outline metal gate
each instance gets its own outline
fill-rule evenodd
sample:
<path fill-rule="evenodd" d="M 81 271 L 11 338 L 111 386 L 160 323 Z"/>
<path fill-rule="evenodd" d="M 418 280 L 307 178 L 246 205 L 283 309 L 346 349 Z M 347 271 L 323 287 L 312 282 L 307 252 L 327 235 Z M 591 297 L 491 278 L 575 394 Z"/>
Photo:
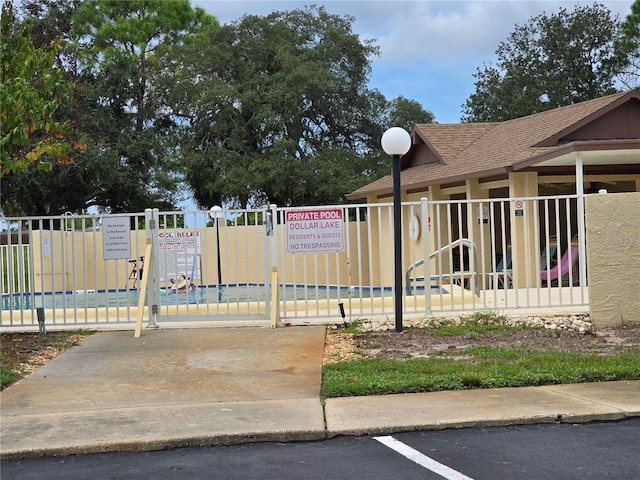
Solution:
<path fill-rule="evenodd" d="M 0 266 L 2 270 L 2 328 L 39 328 L 39 319 L 48 326 L 63 328 L 118 326 L 128 327 L 141 317 L 152 326 L 206 321 L 274 325 L 317 322 L 347 322 L 362 318 L 394 317 L 394 296 L 402 295 L 404 314 L 418 317 L 492 309 L 512 312 L 524 309 L 584 307 L 588 304 L 585 269 L 584 220 L 579 196 L 405 202 L 401 210 L 403 288 L 395 291 L 393 204 L 383 203 L 291 208 L 265 207 L 261 209 L 164 212 L 153 210 L 131 215 L 70 215 L 5 219 L 10 231 L 0 232 Z"/>
<path fill-rule="evenodd" d="M 152 324 L 161 321 L 172 322 L 240 320 L 265 322 L 270 316 L 270 262 L 263 225 L 265 210 L 166 212 L 148 209 L 145 213 L 120 215 L 71 215 L 5 219 L 11 230 L 0 234 L 3 240 L 0 261 L 2 271 L 2 328 L 40 327 L 39 319 L 51 327 L 128 326 L 141 315 Z"/>

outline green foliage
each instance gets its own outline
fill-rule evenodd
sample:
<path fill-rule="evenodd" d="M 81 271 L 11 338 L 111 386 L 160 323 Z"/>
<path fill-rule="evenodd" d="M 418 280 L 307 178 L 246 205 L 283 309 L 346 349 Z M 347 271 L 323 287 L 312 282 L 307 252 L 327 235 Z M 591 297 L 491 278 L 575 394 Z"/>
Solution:
<path fill-rule="evenodd" d="M 0 275 L 0 283 L 4 288 L 10 291 L 32 291 L 31 279 L 29 273 L 29 250 L 26 246 L 12 245 L 2 245 L 0 248 L 0 264 L 1 268 Z"/>
<path fill-rule="evenodd" d="M 12 173 L 24 173 L 32 163 L 42 170 L 49 171 L 54 163 L 70 163 L 74 160 L 69 155 L 72 146 L 64 139 L 67 125 L 54 119 L 54 115 L 70 90 L 71 83 L 63 80 L 63 72 L 54 66 L 60 43 L 54 40 L 48 44 L 38 48 L 33 43 L 30 36 L 30 23 L 17 24 L 11 0 L 4 0 L 0 29 L 0 54 L 1 60 L 0 85 L 0 177 Z"/>
<path fill-rule="evenodd" d="M 481 345 L 483 346 L 477 346 L 469 347 L 464 351 L 468 354 L 480 359 L 489 359 L 510 360 L 518 359 L 522 354 L 519 352 L 514 350 Z"/>
<path fill-rule="evenodd" d="M 370 41 L 362 41 L 352 31 L 353 18 L 328 14 L 322 7 L 273 13 L 264 17 L 245 16 L 235 23 L 211 31 L 198 42 L 165 53 L 173 60 L 172 67 L 159 80 L 175 114 L 183 118 L 180 146 L 187 172 L 186 179 L 199 205 L 229 204 L 235 207 L 258 206 L 268 202 L 283 206 L 342 202 L 344 194 L 389 171 L 389 160 L 380 152 L 379 139 L 392 111 L 407 124 L 409 115 L 419 115 L 412 120 L 431 120 L 433 116 L 405 98 L 391 104 L 380 94 L 366 89 L 371 67 L 369 58 L 378 52 Z"/>
<path fill-rule="evenodd" d="M 623 84 L 629 89 L 640 89 L 640 0 L 635 0 L 631 7 L 631 11 L 622 24 L 622 37 L 616 41 L 615 45 L 616 57 L 618 61 L 618 77 Z"/>
<path fill-rule="evenodd" d="M 0 365 L 0 388 L 3 388 L 15 382 L 20 378 L 20 374 L 14 369 L 3 366 L 5 365 Z"/>
<path fill-rule="evenodd" d="M 231 226 L 259 226 L 263 225 L 263 213 L 260 211 L 245 211 L 241 213 L 243 214 L 231 213 L 229 218 L 226 219 L 226 225 Z M 207 227 L 212 227 L 216 224 L 211 220 L 207 222 Z M 221 218 L 220 222 L 224 221 Z M 224 223 L 220 223 L 221 226 Z"/>
<path fill-rule="evenodd" d="M 364 359 L 328 364 L 323 367 L 323 380 L 322 393 L 325 398 L 333 397 L 423 392 L 480 388 L 514 387 L 604 381 L 640 379 L 640 352 L 636 350 L 613 355 L 583 355 L 551 351 L 523 352 L 486 346 L 470 348 L 466 351 L 472 358 L 466 361 L 443 358 L 396 360 Z"/>
<path fill-rule="evenodd" d="M 97 332 L 94 330 L 83 328 L 75 328 L 77 329 L 64 330 L 56 332 L 56 336 L 60 338 L 64 338 L 76 335 L 86 335 L 84 336 L 92 335 Z"/>
<path fill-rule="evenodd" d="M 460 323 L 441 323 L 428 328 L 435 334 L 441 336 L 461 336 L 476 337 L 480 335 L 504 331 L 515 328 L 530 328 L 525 325 L 512 326 L 508 324 L 506 316 L 493 311 L 488 310 L 475 312 L 470 315 L 461 317 Z"/>
<path fill-rule="evenodd" d="M 392 126 L 399 126 L 410 132 L 416 124 L 425 123 L 433 123 L 435 120 L 433 113 L 425 110 L 423 106 L 416 101 L 401 96 L 390 101 L 387 121 L 382 124 L 385 125 L 384 130 Z M 384 132 L 383 130 L 380 134 L 380 139 Z"/>
<path fill-rule="evenodd" d="M 347 333 L 356 334 L 363 333 L 362 324 L 362 319 L 356 319 L 351 322 L 345 322 L 342 327 L 337 327 L 340 329 L 336 333 Z"/>
<path fill-rule="evenodd" d="M 215 25 L 215 20 L 201 9 L 192 9 L 188 0 L 112 1 L 73 2 L 73 8 L 68 8 L 69 2 L 45 0 L 29 0 L 25 8 L 29 22 L 39 26 L 33 29 L 34 38 L 47 38 L 55 33 L 64 40 L 58 64 L 67 68 L 65 74 L 75 85 L 72 99 L 57 112 L 60 117 L 66 119 L 75 137 L 81 139 L 86 148 L 81 160 L 71 165 L 56 165 L 47 178 L 36 171 L 29 171 L 28 175 L 3 183 L 3 192 L 18 200 L 23 211 L 29 214 L 60 214 L 66 211 L 81 212 L 92 206 L 107 212 L 137 212 L 154 207 L 169 211 L 187 195 L 181 185 L 183 165 L 177 161 L 174 123 L 162 98 L 155 93 L 153 80 L 159 54 L 165 48 L 183 45 Z"/>
<path fill-rule="evenodd" d="M 61 214 L 66 211 L 81 212 L 96 206 L 100 212 L 135 212 L 149 207 L 170 210 L 191 193 L 201 207 L 219 204 L 243 207 L 269 202 L 284 206 L 343 202 L 343 195 L 389 172 L 389 159 L 380 149 L 379 140 L 384 129 L 397 124 L 409 129 L 414 122 L 431 122 L 434 116 L 416 102 L 402 97 L 389 101 L 380 92 L 366 88 L 371 69 L 370 58 L 378 52 L 372 41 L 362 41 L 352 30 L 353 18 L 330 15 L 322 8 L 276 12 L 264 17 L 248 15 L 223 28 L 200 8 L 192 8 L 188 0 L 138 0 L 132 1 L 22 0 L 23 27 L 36 47 L 48 48 L 52 39 L 59 48 L 48 57 L 56 73 L 73 83 L 72 96 L 56 108 L 54 121 L 67 128 L 67 137 L 83 149 L 82 155 L 68 152 L 67 162 L 46 162 L 53 150 L 42 156 L 42 165 L 54 165 L 50 173 L 31 168 L 23 175 L 2 178 L 3 205 L 17 215 Z"/>
<path fill-rule="evenodd" d="M 180 173 L 182 166 L 175 160 L 174 124 L 167 114 L 163 99 L 155 94 L 153 79 L 159 53 L 170 46 L 182 45 L 200 29 L 214 22 L 199 9 L 193 10 L 187 0 L 155 1 L 144 0 L 123 2 L 105 1 L 83 2 L 74 14 L 71 35 L 73 46 L 72 52 L 78 59 L 78 78 L 83 88 L 79 106 L 80 123 L 83 133 L 92 139 L 86 154 L 85 172 L 80 172 L 88 202 L 110 212 L 132 212 L 154 207 L 168 210 L 185 196 L 180 194 Z"/>
<path fill-rule="evenodd" d="M 303 204 L 307 193 L 317 196 L 307 201 L 312 203 L 342 178 L 339 172 L 351 163 L 349 158 L 331 152 L 331 146 L 361 148 L 356 113 L 370 68 L 367 56 L 376 50 L 368 44 L 362 45 L 351 31 L 350 21 L 331 15 L 320 9 L 276 12 L 265 17 L 245 16 L 237 23 L 221 27 L 182 56 L 182 75 L 177 78 L 168 71 L 166 94 L 174 101 L 174 110 L 182 112 L 189 124 L 183 145 L 189 167 L 187 179 L 199 204 L 207 205 L 225 202 L 234 206 L 259 205 L 268 200 L 279 205 Z"/>
<path fill-rule="evenodd" d="M 611 12 L 603 5 L 595 4 L 591 6 L 577 6 L 572 13 L 563 8 L 551 15 L 543 14 L 532 18 L 523 25 L 517 25 L 506 41 L 500 43 L 497 50 L 497 66 L 485 66 L 474 74 L 476 81 L 476 90 L 465 103 L 463 121 L 484 122 L 504 121 L 598 97 L 614 92 L 615 63 L 614 42 L 619 36 L 619 23 L 611 17 Z"/>
<path fill-rule="evenodd" d="M 461 322 L 465 325 L 477 326 L 500 325 L 505 325 L 507 322 L 507 316 L 491 310 L 475 311 L 470 315 L 461 317 Z"/>

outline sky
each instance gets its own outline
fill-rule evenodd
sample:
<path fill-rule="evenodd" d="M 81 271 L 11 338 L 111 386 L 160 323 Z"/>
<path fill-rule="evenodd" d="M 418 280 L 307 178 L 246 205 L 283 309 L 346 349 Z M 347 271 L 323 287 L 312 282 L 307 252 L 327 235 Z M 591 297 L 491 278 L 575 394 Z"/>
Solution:
<path fill-rule="evenodd" d="M 354 16 L 353 31 L 363 39 L 373 39 L 380 50 L 380 55 L 372 58 L 372 72 L 368 87 L 377 89 L 389 99 L 400 96 L 417 101 L 426 109 L 434 113 L 437 123 L 458 123 L 462 115 L 462 106 L 475 90 L 474 72 L 496 61 L 495 51 L 501 41 L 505 41 L 516 26 L 525 24 L 528 19 L 543 13 L 552 14 L 563 8 L 570 12 L 578 5 L 592 5 L 595 1 L 505 1 L 365 0 L 354 1 L 334 0 L 285 1 L 261 0 L 191 0 L 191 5 L 202 7 L 222 24 L 232 23 L 247 14 L 264 16 L 273 11 L 289 10 L 315 4 L 324 6 L 329 14 Z M 623 20 L 629 14 L 632 0 L 598 0 Z"/>

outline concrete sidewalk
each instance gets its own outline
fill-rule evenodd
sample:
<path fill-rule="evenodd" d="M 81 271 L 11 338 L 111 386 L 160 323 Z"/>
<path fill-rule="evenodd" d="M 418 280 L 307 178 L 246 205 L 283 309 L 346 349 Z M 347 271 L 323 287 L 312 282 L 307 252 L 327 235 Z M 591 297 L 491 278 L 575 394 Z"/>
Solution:
<path fill-rule="evenodd" d="M 26 378 L 0 393 L 0 452 L 3 459 L 88 453 L 119 450 L 142 451 L 181 446 L 217 445 L 266 440 L 271 441 L 315 440 L 342 434 L 371 434 L 420 429 L 550 422 L 578 422 L 614 419 L 640 415 L 640 381 L 398 395 L 328 399 L 324 408 L 320 398 L 321 372 L 325 327 L 277 328 L 226 328 L 171 330 L 144 330 L 142 338 L 134 339 L 131 331 L 102 332 L 86 338 L 81 345 L 66 352 Z"/>

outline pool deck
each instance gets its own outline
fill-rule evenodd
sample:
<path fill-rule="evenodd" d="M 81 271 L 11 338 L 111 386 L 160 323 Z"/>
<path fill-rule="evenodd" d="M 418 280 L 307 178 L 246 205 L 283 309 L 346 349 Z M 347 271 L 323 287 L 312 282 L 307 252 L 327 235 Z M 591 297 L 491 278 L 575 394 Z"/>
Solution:
<path fill-rule="evenodd" d="M 574 287 L 527 289 L 507 289 L 483 290 L 478 297 L 457 285 L 446 285 L 447 294 L 432 294 L 429 298 L 431 305 L 427 307 L 427 298 L 423 293 L 403 297 L 404 314 L 406 318 L 414 317 L 459 315 L 481 310 L 492 310 L 512 316 L 521 316 L 537 314 L 589 313 L 588 288 Z M 279 302 L 280 325 L 338 324 L 358 318 L 394 318 L 394 299 L 392 294 L 384 297 L 294 300 Z M 220 324 L 227 321 L 229 325 L 244 326 L 269 325 L 269 311 L 266 302 L 235 302 L 231 303 L 176 305 L 160 305 L 159 318 L 163 325 L 184 326 L 187 322 Z M 44 310 L 46 328 L 118 328 L 127 329 L 137 321 L 138 306 L 127 307 L 50 309 Z M 36 310 L 6 310 L 1 313 L 0 330 L 31 330 L 39 328 Z M 144 322 L 150 322 L 146 307 L 142 314 Z M 342 317 L 340 303 L 346 316 Z"/>

